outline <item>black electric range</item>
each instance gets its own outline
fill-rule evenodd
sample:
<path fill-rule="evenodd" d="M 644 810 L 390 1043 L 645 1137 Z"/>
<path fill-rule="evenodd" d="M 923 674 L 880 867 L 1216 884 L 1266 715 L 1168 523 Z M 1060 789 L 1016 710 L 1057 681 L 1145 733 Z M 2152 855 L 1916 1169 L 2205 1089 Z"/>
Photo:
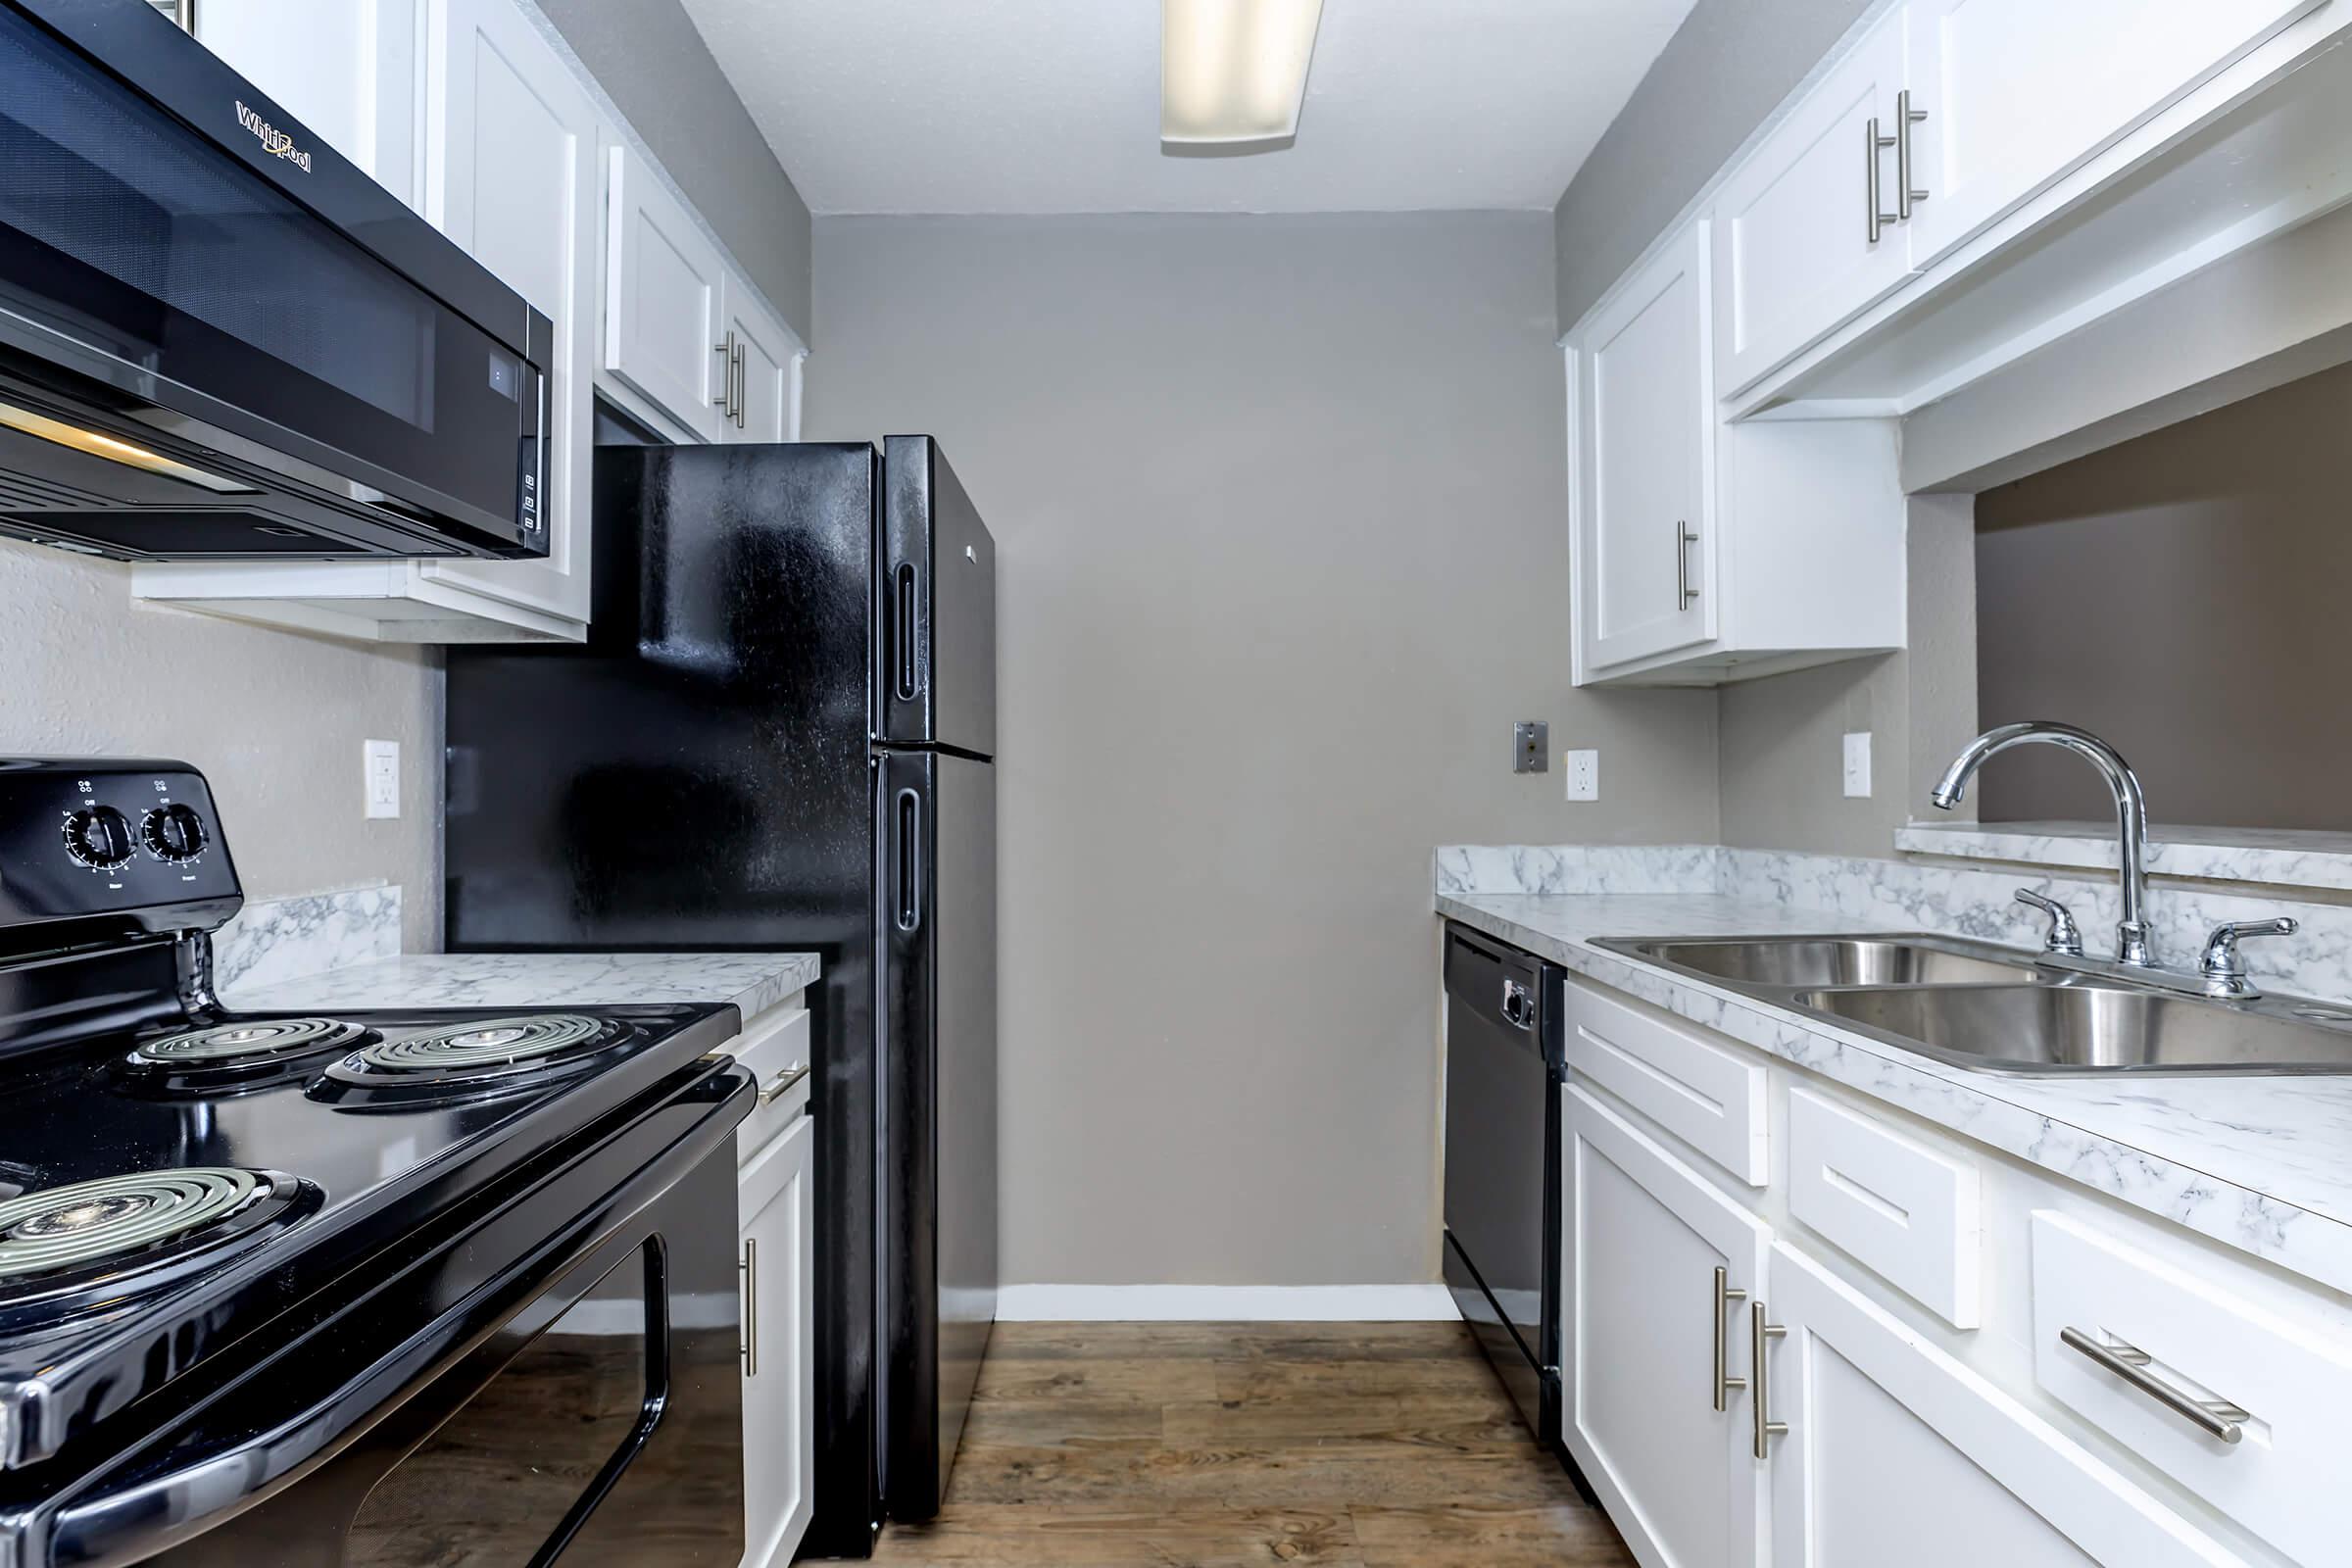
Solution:
<path fill-rule="evenodd" d="M 211 994 L 209 935 L 242 901 L 209 789 L 185 763 L 0 760 L 0 1568 L 129 1562 L 347 1564 L 733 1562 L 742 1548 L 732 1130 L 754 1101 L 748 1077 L 716 1052 L 741 1026 L 726 1004 L 315 1013 L 231 1013 Z"/>

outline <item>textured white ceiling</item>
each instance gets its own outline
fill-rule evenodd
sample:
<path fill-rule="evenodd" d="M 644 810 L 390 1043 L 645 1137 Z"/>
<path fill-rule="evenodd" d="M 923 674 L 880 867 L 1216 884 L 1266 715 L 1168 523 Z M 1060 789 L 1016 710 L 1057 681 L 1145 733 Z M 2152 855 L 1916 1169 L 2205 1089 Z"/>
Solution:
<path fill-rule="evenodd" d="M 1327 0 L 1296 145 L 1249 156 L 1170 157 L 1158 149 L 1158 6 L 1152 0 L 682 0 L 812 211 L 821 214 L 1549 209 L 1690 6 L 1692 0 Z"/>

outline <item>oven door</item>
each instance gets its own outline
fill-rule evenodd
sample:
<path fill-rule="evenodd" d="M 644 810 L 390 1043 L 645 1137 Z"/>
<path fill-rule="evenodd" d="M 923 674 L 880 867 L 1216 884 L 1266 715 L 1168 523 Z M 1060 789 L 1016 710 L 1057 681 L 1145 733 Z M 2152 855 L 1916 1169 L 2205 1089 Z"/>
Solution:
<path fill-rule="evenodd" d="M 636 1568 L 651 1563 L 735 1568 L 745 1545 L 733 1129 L 754 1101 L 750 1078 L 732 1067 L 712 1072 L 612 1140 L 306 1331 L 208 1399 L 191 1417 L 64 1499 L 27 1563 L 112 1565 L 152 1561 L 170 1568 Z M 649 1142 L 668 1146 L 632 1171 Z"/>
<path fill-rule="evenodd" d="M 546 318 L 140 0 L 0 0 L 0 529 L 133 560 L 283 557 L 544 555 L 544 369 L 552 337 Z"/>

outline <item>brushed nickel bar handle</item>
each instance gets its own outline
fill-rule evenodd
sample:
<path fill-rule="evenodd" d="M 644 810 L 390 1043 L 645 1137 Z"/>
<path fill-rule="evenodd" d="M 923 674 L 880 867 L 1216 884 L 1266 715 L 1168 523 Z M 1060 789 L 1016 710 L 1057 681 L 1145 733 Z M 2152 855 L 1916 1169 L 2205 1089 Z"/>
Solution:
<path fill-rule="evenodd" d="M 1678 581 L 1679 595 L 1678 612 L 1687 608 L 1700 597 L 1700 590 L 1690 583 L 1689 547 L 1699 542 L 1699 535 L 1689 528 L 1686 520 L 1678 519 Z"/>
<path fill-rule="evenodd" d="M 1771 1342 L 1786 1337 L 1787 1327 L 1768 1323 L 1766 1306 L 1761 1300 L 1750 1305 L 1753 1430 L 1753 1455 L 1759 1460 L 1769 1459 L 1769 1438 L 1788 1434 L 1788 1423 L 1768 1419 L 1769 1374 L 1768 1349 Z"/>
<path fill-rule="evenodd" d="M 712 352 L 720 357 L 722 362 L 722 383 L 719 395 L 710 400 L 713 405 L 725 409 L 731 409 L 733 394 L 733 373 L 735 333 L 729 330 L 724 341 L 713 345 Z"/>
<path fill-rule="evenodd" d="M 1899 215 L 1886 213 L 1883 208 L 1880 162 L 1882 150 L 1896 146 L 1900 138 L 1881 136 L 1879 119 L 1873 116 L 1866 122 L 1866 231 L 1868 244 L 1878 244 L 1885 227 L 1898 220 Z"/>
<path fill-rule="evenodd" d="M 2153 1357 L 2130 1344 L 2108 1344 L 2071 1325 L 2062 1329 L 2060 1342 L 2222 1443 L 2235 1445 L 2242 1437 L 2242 1423 L 2250 1419 L 2250 1413 L 2225 1400 L 2200 1400 L 2154 1376 L 2147 1368 Z"/>
<path fill-rule="evenodd" d="M 1927 190 L 1912 190 L 1910 172 L 1910 129 L 1927 118 L 1927 110 L 1910 106 L 1910 86 L 1895 94 L 1895 216 L 1909 223 L 1912 203 L 1927 200 Z"/>
<path fill-rule="evenodd" d="M 1748 1387 L 1748 1379 L 1730 1376 L 1728 1372 L 1728 1310 L 1735 1303 L 1746 1300 L 1746 1292 L 1729 1285 L 1727 1268 L 1719 1265 L 1713 1270 L 1713 1409 L 1721 1414 L 1728 1409 L 1729 1393 Z"/>
<path fill-rule="evenodd" d="M 744 344 L 736 340 L 732 352 L 732 370 L 733 396 L 732 418 L 738 429 L 746 426 L 746 406 L 748 402 L 748 354 Z"/>
<path fill-rule="evenodd" d="M 746 1238 L 742 1243 L 743 1256 L 739 1268 L 743 1281 L 743 1301 L 745 1334 L 742 1351 L 746 1377 L 758 1376 L 758 1289 L 756 1238 Z"/>
<path fill-rule="evenodd" d="M 780 1071 L 772 1081 L 759 1092 L 758 1104 L 764 1105 L 771 1103 L 788 1092 L 807 1077 L 810 1070 L 809 1065 L 804 1062 L 791 1065 Z"/>

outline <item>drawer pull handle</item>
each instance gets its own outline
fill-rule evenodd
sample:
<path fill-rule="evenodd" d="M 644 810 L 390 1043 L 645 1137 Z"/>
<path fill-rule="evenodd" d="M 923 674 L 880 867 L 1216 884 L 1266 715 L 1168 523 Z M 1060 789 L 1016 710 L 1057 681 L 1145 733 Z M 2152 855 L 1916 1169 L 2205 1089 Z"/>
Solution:
<path fill-rule="evenodd" d="M 808 1063 L 797 1063 L 780 1071 L 772 1081 L 759 1092 L 758 1102 L 763 1106 L 776 1101 L 806 1078 L 810 1070 Z"/>
<path fill-rule="evenodd" d="M 2147 1352 L 2126 1343 L 2109 1344 L 2069 1325 L 2061 1331 L 2061 1343 L 2224 1444 L 2239 1443 L 2244 1422 L 2250 1419 L 2250 1413 L 2225 1400 L 2201 1400 L 2166 1383 L 2146 1370 L 2152 1359 Z"/>
<path fill-rule="evenodd" d="M 1730 1392 L 1747 1388 L 1747 1379 L 1729 1375 L 1728 1369 L 1728 1312 L 1732 1304 L 1746 1300 L 1746 1291 L 1729 1286 L 1727 1269 L 1719 1264 L 1713 1271 L 1712 1310 L 1714 1315 L 1713 1342 L 1713 1409 L 1719 1413 L 1727 1411 Z"/>

